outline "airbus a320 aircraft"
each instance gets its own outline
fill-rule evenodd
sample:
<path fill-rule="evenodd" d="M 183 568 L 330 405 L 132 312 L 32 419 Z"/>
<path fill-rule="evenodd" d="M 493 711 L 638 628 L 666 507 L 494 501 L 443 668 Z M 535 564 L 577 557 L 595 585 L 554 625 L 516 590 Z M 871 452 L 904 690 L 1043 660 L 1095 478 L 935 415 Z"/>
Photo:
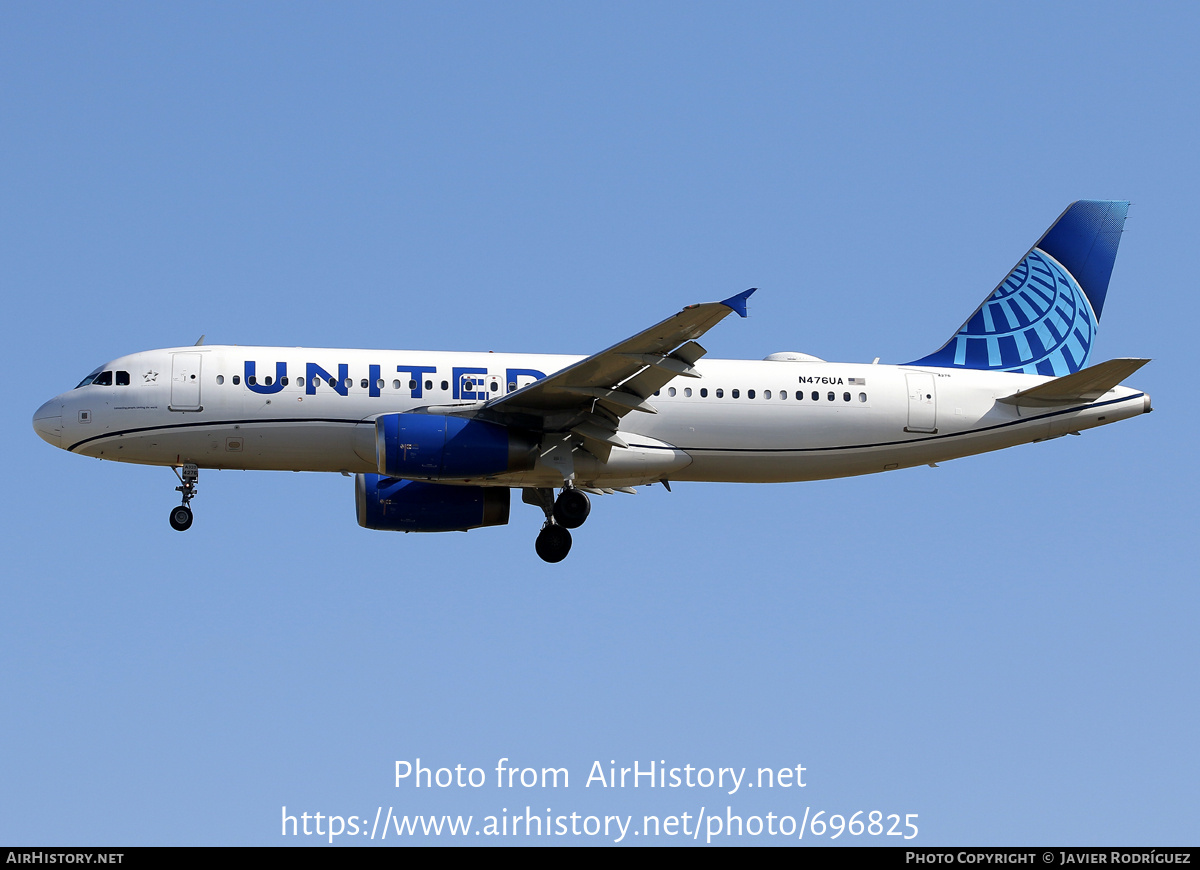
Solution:
<path fill-rule="evenodd" d="M 369 529 L 426 532 L 465 530 L 508 523 L 512 488 L 546 514 L 535 548 L 546 562 L 562 561 L 590 510 L 589 496 L 671 481 L 777 482 L 833 478 L 910 467 L 1062 436 L 1151 411 L 1150 396 L 1119 384 L 1149 360 L 1119 359 L 1088 365 L 1128 207 L 1128 202 L 1078 201 L 1066 210 L 944 346 L 929 355 L 901 365 L 830 363 L 803 353 L 773 353 L 761 361 L 709 360 L 697 339 L 733 311 L 745 318 L 749 290 L 719 302 L 694 305 L 592 356 L 220 346 L 179 347 L 124 355 L 97 368 L 74 388 L 41 405 L 32 422 L 39 436 L 55 446 L 90 457 L 173 467 L 183 502 L 169 513 L 172 528 L 190 528 L 199 468 L 316 471 L 354 474 L 358 524 Z"/>

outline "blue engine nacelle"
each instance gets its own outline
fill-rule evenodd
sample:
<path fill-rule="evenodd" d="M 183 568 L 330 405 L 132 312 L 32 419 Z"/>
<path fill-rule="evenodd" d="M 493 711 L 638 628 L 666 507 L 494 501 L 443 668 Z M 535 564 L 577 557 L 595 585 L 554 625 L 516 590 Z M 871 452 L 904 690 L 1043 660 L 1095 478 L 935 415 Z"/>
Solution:
<path fill-rule="evenodd" d="M 511 492 L 505 487 L 457 486 L 398 479 L 374 474 L 357 474 L 356 479 L 356 511 L 359 525 L 367 529 L 418 532 L 464 531 L 473 528 L 508 524 Z"/>
<path fill-rule="evenodd" d="M 377 468 L 381 475 L 422 480 L 467 479 L 491 476 L 507 472 L 527 470 L 534 464 L 538 442 L 533 435 L 493 423 L 450 416 L 403 413 L 382 415 L 376 419 Z"/>

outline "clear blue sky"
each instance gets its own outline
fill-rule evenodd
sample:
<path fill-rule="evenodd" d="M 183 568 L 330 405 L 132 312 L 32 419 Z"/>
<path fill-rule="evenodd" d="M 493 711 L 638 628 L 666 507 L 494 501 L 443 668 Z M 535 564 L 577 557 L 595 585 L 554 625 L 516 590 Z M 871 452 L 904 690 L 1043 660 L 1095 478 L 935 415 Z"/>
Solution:
<path fill-rule="evenodd" d="M 1195 844 L 1199 808 L 1196 537 L 1195 360 L 1200 15 L 1193 4 L 461 4 L 7 4 L 0 10 L 0 266 L 7 330 L 0 656 L 0 842 L 46 844 L 281 844 L 281 813 L 461 813 L 624 814 L 856 812 L 919 813 L 919 844 Z M 1132 200 L 1094 357 L 1153 356 L 1131 382 L 1154 396 L 1155 414 L 1045 444 L 863 479 L 767 486 L 691 484 L 599 499 L 567 562 L 548 567 L 532 553 L 539 511 L 514 501 L 511 526 L 450 535 L 373 534 L 356 526 L 351 482 L 335 475 L 202 473 L 195 527 L 184 536 L 167 527 L 175 480 L 170 471 L 89 460 L 49 448 L 29 426 L 35 407 L 117 354 L 195 342 L 591 353 L 693 303 L 759 286 L 748 320 L 726 319 L 704 342 L 717 359 L 797 349 L 836 360 L 902 362 L 938 347 L 1072 199 Z M 805 766 L 805 790 L 584 789 L 594 761 L 704 767 Z M 568 767 L 569 789 L 395 789 L 394 762 L 419 758 L 430 767 Z"/>

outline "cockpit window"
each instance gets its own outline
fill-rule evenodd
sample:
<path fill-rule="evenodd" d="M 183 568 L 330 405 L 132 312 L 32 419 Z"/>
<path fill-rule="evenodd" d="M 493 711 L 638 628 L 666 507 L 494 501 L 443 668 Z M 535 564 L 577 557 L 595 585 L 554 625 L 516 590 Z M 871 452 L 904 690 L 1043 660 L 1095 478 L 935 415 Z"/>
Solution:
<path fill-rule="evenodd" d="M 102 369 L 97 369 L 86 376 L 76 387 L 76 389 L 92 384 L 95 379 L 102 373 Z"/>
<path fill-rule="evenodd" d="M 130 374 L 126 371 L 117 371 L 115 383 L 120 386 L 130 385 Z"/>
<path fill-rule="evenodd" d="M 111 386 L 113 383 L 113 372 L 97 370 L 89 375 L 77 385 L 76 389 L 89 385 L 94 385 Z M 120 372 L 119 375 L 125 375 L 126 379 L 123 383 L 128 384 L 128 373 Z"/>

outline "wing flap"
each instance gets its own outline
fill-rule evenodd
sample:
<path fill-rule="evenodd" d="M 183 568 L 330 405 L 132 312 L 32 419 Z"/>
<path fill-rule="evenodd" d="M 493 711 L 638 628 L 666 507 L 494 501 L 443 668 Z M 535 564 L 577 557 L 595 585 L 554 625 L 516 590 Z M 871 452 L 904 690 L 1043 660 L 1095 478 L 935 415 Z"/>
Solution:
<path fill-rule="evenodd" d="M 571 431 L 583 438 L 607 444 L 613 447 L 628 447 L 627 443 L 616 434 L 614 430 L 589 421 L 584 421 L 573 426 Z"/>
<path fill-rule="evenodd" d="M 624 389 L 609 389 L 597 387 L 566 387 L 565 391 L 584 397 L 592 397 L 619 415 L 623 415 L 625 412 L 633 410 L 654 414 L 658 413 L 656 408 L 639 395 Z"/>

